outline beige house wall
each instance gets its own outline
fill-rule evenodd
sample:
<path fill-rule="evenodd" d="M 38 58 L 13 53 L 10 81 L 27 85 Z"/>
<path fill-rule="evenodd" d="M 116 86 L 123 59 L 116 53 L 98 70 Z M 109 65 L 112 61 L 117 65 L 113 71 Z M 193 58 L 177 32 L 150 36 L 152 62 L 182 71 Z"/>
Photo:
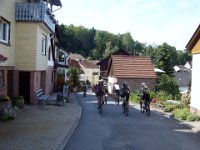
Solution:
<path fill-rule="evenodd" d="M 35 70 L 36 68 L 36 61 L 35 63 L 36 57 L 36 51 L 37 47 L 36 43 L 37 39 L 37 23 L 32 23 L 26 22 L 28 23 L 21 22 L 17 22 L 16 25 L 16 69 L 19 70 Z"/>
<path fill-rule="evenodd" d="M 4 18 L 5 19 L 10 22 L 11 29 L 10 30 L 10 45 L 7 45 L 0 43 L 0 54 L 1 54 L 5 57 L 7 57 L 7 61 L 0 63 L 0 66 L 14 66 L 15 64 L 15 1 L 11 0 L 1 0 L 0 5 L 0 16 Z"/>
<path fill-rule="evenodd" d="M 192 54 L 195 54 L 200 53 L 200 38 L 192 50 Z"/>
<path fill-rule="evenodd" d="M 85 80 L 87 80 L 88 79 L 91 83 L 93 85 L 97 84 L 99 80 L 100 73 L 100 69 L 84 69 L 85 75 Z M 94 72 L 98 72 L 98 75 L 93 75 Z"/>
<path fill-rule="evenodd" d="M 39 24 L 40 23 L 26 22 L 27 23 L 21 22 L 17 22 L 16 25 L 16 69 L 19 70 L 46 70 L 47 68 L 47 63 L 48 61 L 47 54 L 45 55 L 41 53 L 42 45 L 42 37 L 44 34 L 47 38 L 47 43 L 46 47 L 48 47 L 49 43 L 48 38 L 49 40 L 49 36 L 48 32 L 43 29 L 42 28 Z M 48 50 L 47 48 L 47 52 L 48 54 Z"/>
<path fill-rule="evenodd" d="M 37 53 L 36 64 L 37 62 L 36 66 L 36 70 L 47 70 L 48 68 L 48 48 L 50 43 L 49 39 L 50 40 L 49 36 L 50 32 L 44 28 L 38 24 L 37 29 Z M 46 55 L 45 55 L 41 53 L 42 45 L 42 37 L 44 34 L 47 38 L 46 51 Z"/>
<path fill-rule="evenodd" d="M 85 75 L 85 80 L 89 80 L 92 85 L 93 85 L 97 84 L 99 79 L 100 73 L 100 69 L 91 68 L 87 68 L 80 64 L 81 67 Z M 98 72 L 98 75 L 93 75 L 94 72 Z"/>

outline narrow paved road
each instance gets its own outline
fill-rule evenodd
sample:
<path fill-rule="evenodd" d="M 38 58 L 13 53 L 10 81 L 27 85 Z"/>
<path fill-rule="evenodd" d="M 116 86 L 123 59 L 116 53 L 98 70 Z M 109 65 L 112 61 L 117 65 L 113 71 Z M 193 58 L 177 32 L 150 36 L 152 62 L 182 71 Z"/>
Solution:
<path fill-rule="evenodd" d="M 151 112 L 151 116 L 147 117 L 138 110 L 136 105 L 132 105 L 130 108 L 130 114 L 127 118 L 122 112 L 121 106 L 115 105 L 114 101 L 109 101 L 107 105 L 103 105 L 103 113 L 99 114 L 97 110 L 96 97 L 90 92 L 88 92 L 86 98 L 84 98 L 82 93 L 76 94 L 78 100 L 82 108 L 82 116 L 79 124 L 73 135 L 68 143 L 65 148 L 65 150 L 200 150 L 200 135 L 195 133 L 188 129 L 184 126 L 179 124 L 175 121 L 167 118 L 155 111 Z"/>

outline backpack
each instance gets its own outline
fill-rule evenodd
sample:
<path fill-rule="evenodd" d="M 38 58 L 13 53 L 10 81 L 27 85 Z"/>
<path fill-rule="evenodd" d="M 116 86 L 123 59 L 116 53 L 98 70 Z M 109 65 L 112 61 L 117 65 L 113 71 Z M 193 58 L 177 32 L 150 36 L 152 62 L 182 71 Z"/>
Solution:
<path fill-rule="evenodd" d="M 99 96 L 103 96 L 104 94 L 103 88 L 100 86 L 98 86 L 97 89 L 96 95 Z"/>
<path fill-rule="evenodd" d="M 142 99 L 144 99 L 148 101 L 150 101 L 150 92 L 148 87 L 147 86 L 145 87 L 144 88 Z"/>
<path fill-rule="evenodd" d="M 143 94 L 150 94 L 149 88 L 146 86 L 145 85 L 143 92 Z"/>
<path fill-rule="evenodd" d="M 122 97 L 123 97 L 127 96 L 130 92 L 128 87 L 124 87 L 122 90 L 121 98 Z"/>

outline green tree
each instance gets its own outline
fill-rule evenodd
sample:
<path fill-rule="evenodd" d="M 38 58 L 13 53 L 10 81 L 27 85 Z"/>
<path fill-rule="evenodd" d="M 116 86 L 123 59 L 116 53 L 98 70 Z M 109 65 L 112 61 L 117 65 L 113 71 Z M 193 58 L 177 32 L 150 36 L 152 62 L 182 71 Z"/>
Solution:
<path fill-rule="evenodd" d="M 80 86 L 80 82 L 79 78 L 80 74 L 79 69 L 78 69 L 75 67 L 71 67 L 70 69 L 69 67 L 68 74 L 68 78 L 70 85 L 72 88 L 75 87 L 79 87 Z"/>
<path fill-rule="evenodd" d="M 154 62 L 156 66 L 157 67 L 165 71 L 168 75 L 172 76 L 174 71 L 173 67 L 177 64 L 177 55 L 176 48 L 171 46 L 166 43 L 161 44 L 163 45 L 158 46 L 158 48 L 156 50 L 156 56 Z"/>
<path fill-rule="evenodd" d="M 177 65 L 184 65 L 187 61 L 191 61 L 192 59 L 192 54 L 186 51 L 179 51 L 181 50 L 177 51 L 177 56 L 178 60 L 177 61 Z"/>
<path fill-rule="evenodd" d="M 98 60 L 103 57 L 102 56 L 102 55 L 98 49 L 94 49 L 90 51 L 90 56 L 88 56 L 92 59 L 90 60 Z"/>
<path fill-rule="evenodd" d="M 164 74 L 158 77 L 158 84 L 156 86 L 156 91 L 163 91 L 167 92 L 167 93 L 172 95 L 174 98 L 178 96 L 180 92 L 179 90 L 179 86 L 174 78 L 169 76 L 165 74 Z"/>

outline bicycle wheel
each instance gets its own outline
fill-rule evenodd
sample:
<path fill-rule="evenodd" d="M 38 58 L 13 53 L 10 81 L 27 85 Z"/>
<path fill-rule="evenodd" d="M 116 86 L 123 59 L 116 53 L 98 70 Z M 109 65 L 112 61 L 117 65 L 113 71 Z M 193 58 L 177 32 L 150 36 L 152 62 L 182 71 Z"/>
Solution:
<path fill-rule="evenodd" d="M 122 112 L 125 113 L 125 102 L 123 100 L 122 107 Z"/>
<path fill-rule="evenodd" d="M 142 102 L 140 102 L 140 111 L 142 112 L 143 111 Z"/>
<path fill-rule="evenodd" d="M 149 105 L 147 106 L 146 107 L 146 116 L 150 116 L 150 109 Z"/>
<path fill-rule="evenodd" d="M 103 102 L 101 101 L 103 101 L 102 98 L 103 97 L 100 97 L 99 106 L 99 113 L 102 113 L 102 108 Z"/>
<path fill-rule="evenodd" d="M 119 106 L 119 95 L 117 95 L 117 103 Z"/>
<path fill-rule="evenodd" d="M 128 102 L 126 102 L 125 109 L 125 115 L 128 116 L 129 114 Z"/>
<path fill-rule="evenodd" d="M 99 109 L 99 113 L 102 113 L 102 105 L 100 103 Z"/>

